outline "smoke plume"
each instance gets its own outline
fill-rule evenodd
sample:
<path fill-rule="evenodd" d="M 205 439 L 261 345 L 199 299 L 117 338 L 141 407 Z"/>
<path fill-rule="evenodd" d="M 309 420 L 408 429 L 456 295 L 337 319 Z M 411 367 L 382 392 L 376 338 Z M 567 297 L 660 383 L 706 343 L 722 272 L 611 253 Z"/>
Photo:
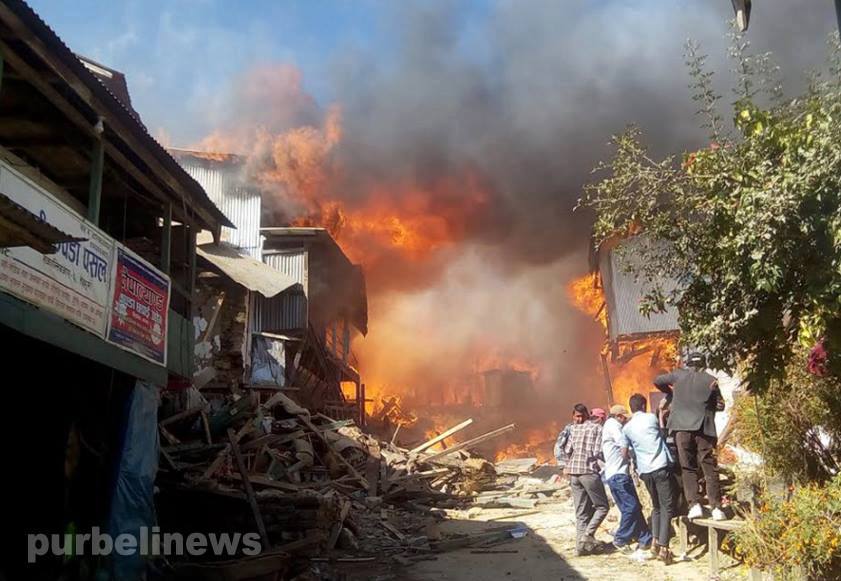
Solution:
<path fill-rule="evenodd" d="M 641 126 L 656 155 L 704 146 L 704 133 L 697 128 L 682 50 L 687 36 L 701 42 L 727 103 L 727 20 L 732 17 L 728 0 L 534 0 L 518 2 L 500 0 L 482 8 L 459 2 L 403 2 L 390 4 L 381 18 L 389 54 L 367 47 L 350 47 L 334 57 L 331 70 L 332 103 L 320 104 L 306 92 L 303 74 L 288 64 L 267 64 L 243 73 L 230 92 L 229 118 L 200 145 L 205 148 L 249 154 L 249 177 L 264 186 L 271 221 L 329 226 L 350 256 L 365 266 L 370 298 L 370 335 L 356 344 L 364 378 L 382 391 L 414 392 L 438 389 L 472 367 L 483 352 L 531 360 L 539 369 L 539 387 L 565 406 L 576 400 L 603 404 L 598 358 L 601 333 L 597 324 L 573 309 L 565 298 L 565 284 L 586 271 L 590 216 L 571 211 L 594 165 L 609 154 L 606 142 L 630 122 Z M 826 35 L 836 27 L 831 2 L 768 0 L 756 2 L 749 37 L 757 51 L 773 50 L 788 89 L 803 88 L 805 71 L 824 62 Z"/>

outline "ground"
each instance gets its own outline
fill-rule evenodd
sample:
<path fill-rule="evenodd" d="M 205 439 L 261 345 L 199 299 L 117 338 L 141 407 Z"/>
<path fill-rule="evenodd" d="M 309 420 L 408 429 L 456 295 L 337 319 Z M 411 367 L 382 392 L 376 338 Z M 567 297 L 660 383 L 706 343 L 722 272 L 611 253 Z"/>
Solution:
<path fill-rule="evenodd" d="M 515 581 L 604 579 L 645 580 L 705 581 L 709 579 L 707 555 L 700 546 L 690 551 L 691 560 L 667 566 L 655 561 L 639 563 L 617 554 L 577 557 L 573 555 L 575 540 L 574 516 L 571 501 L 542 506 L 538 514 L 525 514 L 533 511 L 506 509 L 484 509 L 471 520 L 464 511 L 450 511 L 451 519 L 440 524 L 442 533 L 475 533 L 507 523 L 522 523 L 528 530 L 526 537 L 487 550 L 508 552 L 477 554 L 475 547 L 435 555 L 433 560 L 421 561 L 409 567 L 396 578 L 412 581 Z M 720 580 L 743 579 L 747 573 L 724 557 Z M 609 541 L 608 531 L 617 525 L 617 511 L 614 507 L 597 536 L 601 540 Z"/>

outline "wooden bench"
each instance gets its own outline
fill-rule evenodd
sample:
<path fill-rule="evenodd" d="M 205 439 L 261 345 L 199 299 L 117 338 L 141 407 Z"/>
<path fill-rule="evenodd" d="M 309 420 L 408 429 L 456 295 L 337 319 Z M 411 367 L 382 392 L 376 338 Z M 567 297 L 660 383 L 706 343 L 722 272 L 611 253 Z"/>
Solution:
<path fill-rule="evenodd" d="M 687 522 L 707 528 L 708 532 L 708 540 L 709 568 L 711 577 L 717 575 L 719 571 L 719 531 L 731 532 L 738 530 L 744 526 L 745 521 L 740 519 L 731 519 L 722 521 L 718 521 L 707 518 L 698 518 L 690 520 L 683 516 L 678 517 L 678 526 L 679 548 L 684 558 L 688 551 L 688 537 Z M 761 572 L 752 568 L 749 571 L 749 578 L 752 581 L 760 581 L 762 577 Z"/>

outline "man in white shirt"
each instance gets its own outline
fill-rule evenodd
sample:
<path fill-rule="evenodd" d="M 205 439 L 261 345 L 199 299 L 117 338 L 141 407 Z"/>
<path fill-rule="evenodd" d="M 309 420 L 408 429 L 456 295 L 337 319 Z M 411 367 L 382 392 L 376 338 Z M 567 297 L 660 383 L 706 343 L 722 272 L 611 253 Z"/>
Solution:
<path fill-rule="evenodd" d="M 652 535 L 643 514 L 634 483 L 629 473 L 629 442 L 623 431 L 623 427 L 630 415 L 623 405 L 615 405 L 610 408 L 610 416 L 604 424 L 602 435 L 602 451 L 605 462 L 603 477 L 621 513 L 621 520 L 614 534 L 613 544 L 620 553 L 640 559 L 650 558 L 649 550 L 652 543 Z M 631 547 L 632 539 L 637 539 L 638 545 L 636 553 Z"/>
<path fill-rule="evenodd" d="M 669 546 L 674 492 L 671 474 L 672 459 L 662 434 L 657 416 L 651 413 L 646 413 L 647 405 L 646 398 L 640 394 L 635 394 L 628 400 L 632 415 L 623 428 L 623 432 L 632 447 L 638 473 L 645 484 L 652 501 L 651 528 L 654 538 L 652 549 L 659 559 L 671 565 L 672 555 Z"/>

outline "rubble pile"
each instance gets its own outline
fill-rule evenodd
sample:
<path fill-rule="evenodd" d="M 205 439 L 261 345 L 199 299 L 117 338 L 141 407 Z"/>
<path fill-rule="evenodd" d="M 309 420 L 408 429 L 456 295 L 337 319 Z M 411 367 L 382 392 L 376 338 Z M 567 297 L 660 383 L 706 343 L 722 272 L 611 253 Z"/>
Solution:
<path fill-rule="evenodd" d="M 279 391 L 260 404 L 256 391 L 237 396 L 228 396 L 211 406 L 201 397 L 185 410 L 167 415 L 158 423 L 162 441 L 157 501 L 161 528 L 168 531 L 213 532 L 231 531 L 259 533 L 265 554 L 306 557 L 311 561 L 335 560 L 353 562 L 392 560 L 402 565 L 433 552 L 466 545 L 463 539 L 441 539 L 434 524 L 445 516 L 441 509 L 507 502 L 514 496 L 524 501 L 553 491 L 529 481 L 527 476 L 505 473 L 500 478 L 493 464 L 468 452 L 472 447 L 515 428 L 512 424 L 441 450 L 432 447 L 471 423 L 470 419 L 411 450 L 375 438 L 359 429 L 352 420 L 336 420 L 321 414 L 314 414 Z M 196 563 L 182 564 L 192 571 Z"/>

